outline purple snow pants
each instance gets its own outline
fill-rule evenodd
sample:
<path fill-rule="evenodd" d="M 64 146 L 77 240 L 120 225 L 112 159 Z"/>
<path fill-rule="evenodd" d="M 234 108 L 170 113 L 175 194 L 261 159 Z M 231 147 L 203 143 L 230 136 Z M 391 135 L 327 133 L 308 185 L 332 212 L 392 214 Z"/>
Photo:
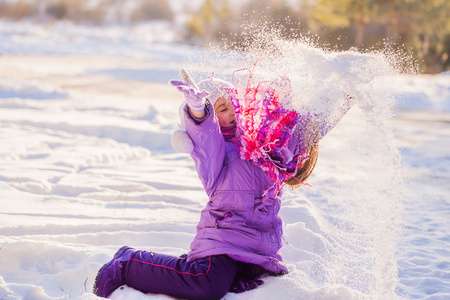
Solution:
<path fill-rule="evenodd" d="M 220 299 L 228 292 L 236 277 L 239 267 L 238 262 L 225 255 L 212 256 L 191 262 L 186 261 L 186 256 L 177 257 L 146 251 L 134 251 L 126 264 L 124 276 L 127 285 L 145 293 L 152 293 L 169 295 L 177 298 L 190 299 Z"/>

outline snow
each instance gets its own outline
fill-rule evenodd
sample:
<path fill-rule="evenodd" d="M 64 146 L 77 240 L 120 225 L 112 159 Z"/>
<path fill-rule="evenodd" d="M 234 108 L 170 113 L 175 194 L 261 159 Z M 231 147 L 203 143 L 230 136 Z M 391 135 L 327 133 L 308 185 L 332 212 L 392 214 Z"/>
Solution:
<path fill-rule="evenodd" d="M 0 299 L 98 299 L 91 293 L 94 278 L 99 268 L 123 245 L 176 255 L 186 253 L 193 238 L 200 212 L 207 200 L 189 155 L 174 152 L 170 144 L 171 132 L 178 127 L 178 106 L 183 100 L 181 95 L 167 84 L 168 79 L 177 78 L 180 67 L 196 68 L 196 49 L 175 43 L 173 34 L 158 34 L 154 26 L 167 26 L 160 24 L 144 24 L 135 28 L 114 27 L 100 28 L 57 23 L 49 27 L 26 23 L 0 22 L 0 189 Z M 285 241 L 282 253 L 291 273 L 278 278 L 268 278 L 260 288 L 241 294 L 227 294 L 225 299 L 450 299 L 450 204 L 449 200 L 450 188 L 450 83 L 448 72 L 436 76 L 398 75 L 385 81 L 386 92 L 401 94 L 392 119 L 386 112 L 390 103 L 356 106 L 321 143 L 318 165 L 309 183 L 313 186 L 292 191 L 285 190 L 281 212 L 284 223 Z M 171 299 L 161 295 L 145 295 L 126 286 L 112 294 L 111 299 Z"/>

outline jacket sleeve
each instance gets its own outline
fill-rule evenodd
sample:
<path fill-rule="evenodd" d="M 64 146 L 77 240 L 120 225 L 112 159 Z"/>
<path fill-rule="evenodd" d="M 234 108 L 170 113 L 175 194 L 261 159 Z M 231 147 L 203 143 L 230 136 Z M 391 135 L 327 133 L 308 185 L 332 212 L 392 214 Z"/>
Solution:
<path fill-rule="evenodd" d="M 217 117 L 215 116 L 213 108 L 208 100 L 206 103 L 206 115 L 203 119 L 199 120 L 192 116 L 189 111 L 187 104 L 184 109 L 186 130 L 193 142 L 194 148 L 190 154 L 195 163 L 198 174 L 204 186 L 206 193 L 210 196 L 212 192 L 223 166 L 225 157 L 225 142 L 221 132 Z"/>

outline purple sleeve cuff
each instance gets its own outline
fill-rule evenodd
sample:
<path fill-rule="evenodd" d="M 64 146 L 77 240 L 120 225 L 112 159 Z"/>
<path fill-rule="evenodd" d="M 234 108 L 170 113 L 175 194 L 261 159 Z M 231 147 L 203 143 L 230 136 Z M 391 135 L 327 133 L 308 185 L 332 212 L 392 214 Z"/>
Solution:
<path fill-rule="evenodd" d="M 187 115 L 196 125 L 200 125 L 206 121 L 213 113 L 213 109 L 211 104 L 207 101 L 205 106 L 205 110 L 206 116 L 200 119 L 199 119 L 192 115 L 192 113 L 191 113 L 188 105 L 186 105 L 184 109 L 187 113 Z"/>

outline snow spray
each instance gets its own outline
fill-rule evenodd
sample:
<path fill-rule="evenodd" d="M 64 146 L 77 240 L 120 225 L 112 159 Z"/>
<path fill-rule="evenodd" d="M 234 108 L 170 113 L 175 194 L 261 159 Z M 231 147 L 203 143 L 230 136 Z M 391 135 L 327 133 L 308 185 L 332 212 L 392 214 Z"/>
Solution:
<path fill-rule="evenodd" d="M 397 270 L 396 257 L 396 240 L 401 228 L 403 181 L 400 170 L 401 160 L 390 122 L 397 97 L 395 90 L 395 78 L 401 72 L 410 72 L 416 70 L 410 58 L 399 52 L 385 50 L 361 53 L 353 49 L 342 52 L 321 49 L 310 40 L 300 35 L 288 40 L 281 38 L 276 28 L 255 28 L 244 34 L 244 51 L 217 48 L 207 52 L 200 49 L 190 68 L 197 80 L 212 78 L 224 79 L 237 84 L 245 83 L 249 78 L 249 69 L 254 82 L 275 82 L 281 78 L 289 80 L 289 95 L 283 103 L 286 107 L 302 114 L 313 113 L 325 116 L 322 120 L 324 128 L 330 121 L 335 129 L 324 133 L 319 144 L 319 159 L 315 170 L 309 181 L 313 187 L 303 187 L 292 192 L 285 190 L 280 214 L 285 224 L 285 244 L 281 251 L 290 270 L 289 274 L 278 279 L 277 296 L 286 299 L 310 298 L 357 299 L 396 299 Z M 353 106 L 345 116 L 339 113 L 348 94 L 354 99 Z"/>

